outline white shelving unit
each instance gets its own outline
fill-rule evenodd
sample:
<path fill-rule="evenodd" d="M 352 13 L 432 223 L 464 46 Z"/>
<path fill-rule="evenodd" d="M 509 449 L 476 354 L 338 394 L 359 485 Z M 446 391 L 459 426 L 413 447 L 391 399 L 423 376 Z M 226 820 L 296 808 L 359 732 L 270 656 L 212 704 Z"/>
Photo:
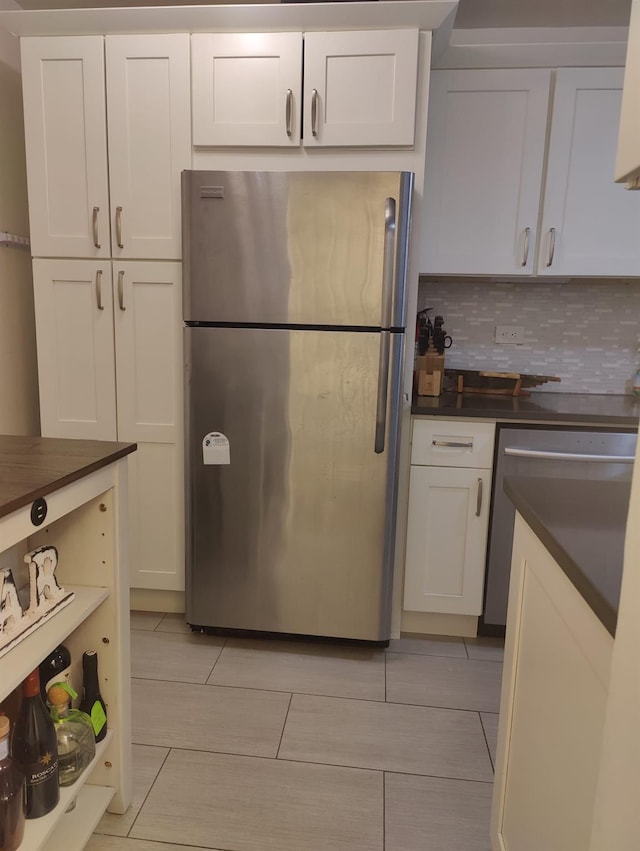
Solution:
<path fill-rule="evenodd" d="M 60 802 L 48 816 L 28 821 L 20 851 L 81 851 L 105 810 L 124 813 L 131 801 L 130 671 L 128 586 L 126 557 L 127 501 L 127 455 L 135 447 L 107 442 L 0 437 L 0 566 L 9 559 L 5 551 L 17 549 L 19 555 L 46 543 L 57 547 L 59 558 L 56 576 L 63 587 L 76 593 L 73 601 L 0 658 L 0 702 L 11 693 L 54 647 L 64 642 L 72 656 L 72 681 L 78 691 L 82 680 L 81 661 L 84 650 L 96 649 L 99 656 L 100 689 L 107 706 L 109 732 L 97 747 L 94 760 L 74 785 L 60 789 Z M 36 528 L 31 521 L 31 503 L 42 495 L 47 503 L 46 525 Z M 74 799 L 77 806 L 67 812 Z"/>

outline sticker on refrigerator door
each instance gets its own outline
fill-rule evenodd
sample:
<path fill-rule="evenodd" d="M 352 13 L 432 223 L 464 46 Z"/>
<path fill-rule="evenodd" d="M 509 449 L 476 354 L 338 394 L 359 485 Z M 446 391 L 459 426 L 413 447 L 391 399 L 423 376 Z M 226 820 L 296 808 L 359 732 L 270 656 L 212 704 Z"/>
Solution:
<path fill-rule="evenodd" d="M 203 465 L 226 465 L 230 464 L 230 447 L 228 438 L 223 434 L 219 432 L 211 432 L 204 437 L 202 442 L 203 460 Z"/>

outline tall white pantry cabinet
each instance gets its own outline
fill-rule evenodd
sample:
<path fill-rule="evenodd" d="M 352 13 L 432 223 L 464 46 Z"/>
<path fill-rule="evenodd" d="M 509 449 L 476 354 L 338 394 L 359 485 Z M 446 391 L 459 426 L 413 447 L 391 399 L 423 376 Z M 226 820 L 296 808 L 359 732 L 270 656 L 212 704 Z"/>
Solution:
<path fill-rule="evenodd" d="M 23 37 L 21 45 L 42 436 L 132 441 L 139 444 L 130 466 L 131 586 L 181 591 L 184 580 L 183 514 L 180 172 L 191 164 L 189 34 L 164 35 L 49 37 Z"/>

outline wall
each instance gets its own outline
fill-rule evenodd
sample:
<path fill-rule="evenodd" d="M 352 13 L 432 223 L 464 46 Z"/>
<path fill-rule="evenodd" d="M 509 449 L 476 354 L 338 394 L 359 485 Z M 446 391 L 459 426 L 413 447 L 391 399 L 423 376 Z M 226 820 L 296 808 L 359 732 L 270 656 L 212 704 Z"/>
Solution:
<path fill-rule="evenodd" d="M 12 248 L 0 247 L 0 433 L 39 434 L 39 420 L 33 295 L 30 256 L 27 251 Z M 22 102 L 18 41 L 0 28 L 0 161 L 0 230 L 24 236 L 28 234 L 28 216 Z"/>
<path fill-rule="evenodd" d="M 640 365 L 640 281 L 586 280 L 552 284 L 538 279 L 518 282 L 462 281 L 420 281 L 418 308 L 433 306 L 432 315 L 443 314 L 447 331 L 453 337 L 453 344 L 446 357 L 446 367 L 523 372 L 559 376 L 562 382 L 545 383 L 538 389 L 553 392 L 583 392 L 609 394 L 630 393 L 634 373 Z M 493 340 L 495 325 L 519 325 L 525 328 L 525 343 L 521 345 L 495 345 Z"/>

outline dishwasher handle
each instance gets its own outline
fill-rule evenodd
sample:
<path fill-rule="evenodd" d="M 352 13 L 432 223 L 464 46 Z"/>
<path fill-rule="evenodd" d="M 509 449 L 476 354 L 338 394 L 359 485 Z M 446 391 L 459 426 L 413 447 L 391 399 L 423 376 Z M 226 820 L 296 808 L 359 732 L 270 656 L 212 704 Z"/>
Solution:
<path fill-rule="evenodd" d="M 524 449 L 513 447 L 505 447 L 504 451 L 504 455 L 526 458 L 555 460 L 621 463 L 633 464 L 635 460 L 635 456 L 631 455 L 614 455 L 598 454 L 578 453 Z"/>

